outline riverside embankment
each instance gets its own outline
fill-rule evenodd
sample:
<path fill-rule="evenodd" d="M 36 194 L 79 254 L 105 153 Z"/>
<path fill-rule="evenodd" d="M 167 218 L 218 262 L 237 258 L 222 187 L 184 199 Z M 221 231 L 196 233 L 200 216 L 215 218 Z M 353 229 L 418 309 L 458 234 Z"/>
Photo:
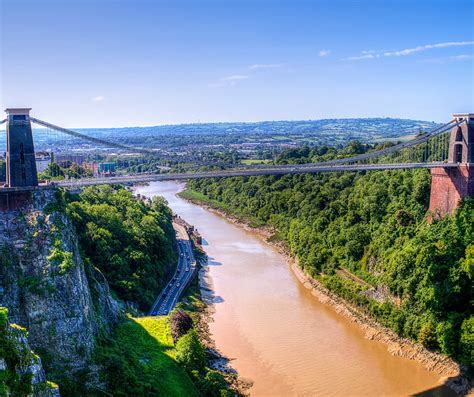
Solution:
<path fill-rule="evenodd" d="M 378 337 L 367 338 L 367 331 L 352 318 L 340 314 L 336 306 L 324 303 L 314 297 L 314 291 L 305 287 L 288 265 L 288 258 L 268 243 L 256 232 L 238 226 L 216 213 L 188 202 L 175 195 L 185 186 L 172 182 L 163 182 L 140 188 L 139 193 L 149 196 L 158 194 L 164 196 L 176 213 L 197 227 L 203 238 L 203 246 L 209 257 L 204 281 L 213 289 L 210 298 L 214 310 L 209 328 L 217 348 L 233 360 L 232 365 L 242 378 L 253 379 L 254 385 L 250 390 L 252 395 L 258 396 L 367 395 L 409 395 L 435 389 L 438 395 L 449 395 L 449 390 L 441 385 L 444 380 L 443 376 L 426 369 L 424 364 L 400 355 L 393 355 L 387 348 L 387 344 Z"/>

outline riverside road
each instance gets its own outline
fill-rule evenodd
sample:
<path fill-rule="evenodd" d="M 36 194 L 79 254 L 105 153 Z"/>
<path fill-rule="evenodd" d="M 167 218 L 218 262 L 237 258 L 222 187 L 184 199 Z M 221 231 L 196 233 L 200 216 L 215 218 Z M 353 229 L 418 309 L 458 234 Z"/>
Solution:
<path fill-rule="evenodd" d="M 178 244 L 179 259 L 176 271 L 172 278 L 155 301 L 149 314 L 150 316 L 167 315 L 175 306 L 182 293 L 190 281 L 194 273 L 196 266 L 196 262 L 193 254 L 191 242 L 187 233 L 184 227 L 176 223 L 172 223 L 176 232 Z"/>

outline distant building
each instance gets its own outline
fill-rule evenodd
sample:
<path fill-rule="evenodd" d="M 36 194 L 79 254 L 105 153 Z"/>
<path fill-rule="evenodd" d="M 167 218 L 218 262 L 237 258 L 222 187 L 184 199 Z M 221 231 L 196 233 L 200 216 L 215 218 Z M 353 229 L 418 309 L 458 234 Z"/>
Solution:
<path fill-rule="evenodd" d="M 87 170 L 91 171 L 95 177 L 96 176 L 98 175 L 98 164 L 96 163 L 89 163 L 85 162 L 87 163 L 83 163 L 83 167 Z"/>
<path fill-rule="evenodd" d="M 106 162 L 102 163 L 99 163 L 98 166 L 98 173 L 103 176 L 110 176 L 115 175 L 116 171 L 116 163 L 114 162 Z"/>
<path fill-rule="evenodd" d="M 35 157 L 37 172 L 42 173 L 48 168 L 49 164 L 51 164 L 52 160 L 52 154 L 49 152 L 36 152 Z"/>
<path fill-rule="evenodd" d="M 75 163 L 79 165 L 82 165 L 85 161 L 85 156 L 81 155 L 71 154 L 58 154 L 54 156 L 54 162 L 61 166 L 66 165 L 66 166 L 71 164 L 69 163 Z"/>

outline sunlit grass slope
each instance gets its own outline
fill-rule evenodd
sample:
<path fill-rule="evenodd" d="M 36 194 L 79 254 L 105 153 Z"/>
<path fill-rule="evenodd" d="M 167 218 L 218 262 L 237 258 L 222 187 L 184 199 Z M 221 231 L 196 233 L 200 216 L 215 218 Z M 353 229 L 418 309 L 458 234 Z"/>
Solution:
<path fill-rule="evenodd" d="M 145 317 L 141 318 L 132 318 L 117 327 L 115 339 L 118 344 L 134 362 L 140 363 L 140 368 L 143 372 L 136 375 L 141 377 L 144 383 L 155 383 L 156 388 L 160 391 L 160 395 L 167 396 L 199 396 L 199 393 L 183 368 L 178 365 L 174 359 L 176 353 L 172 339 L 170 327 L 166 317 Z"/>

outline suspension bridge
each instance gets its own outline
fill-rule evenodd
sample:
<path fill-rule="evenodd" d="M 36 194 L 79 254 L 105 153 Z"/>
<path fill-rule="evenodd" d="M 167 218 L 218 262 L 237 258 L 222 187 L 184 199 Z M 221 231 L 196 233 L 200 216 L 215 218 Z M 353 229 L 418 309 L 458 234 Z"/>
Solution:
<path fill-rule="evenodd" d="M 118 137 L 107 138 L 94 136 L 66 128 L 41 120 L 30 115 L 30 109 L 6 109 L 7 116 L 0 124 L 6 123 L 5 145 L 6 149 L 6 163 L 5 182 L 0 187 L 0 194 L 29 192 L 39 189 L 49 189 L 57 187 L 72 188 L 93 185 L 147 182 L 169 180 L 181 180 L 243 176 L 274 175 L 331 172 L 412 169 L 426 168 L 431 169 L 433 178 L 431 203 L 430 208 L 443 214 L 451 212 L 463 196 L 474 196 L 474 113 L 455 114 L 450 121 L 426 132 L 421 133 L 411 140 L 366 153 L 345 158 L 310 164 L 236 166 L 230 168 L 208 171 L 171 172 L 163 167 L 142 168 L 139 163 L 145 159 L 157 158 L 161 155 L 159 149 L 121 143 Z M 71 163 L 81 163 L 81 167 L 76 166 L 76 174 L 66 179 L 43 182 L 38 180 L 38 169 L 37 165 L 39 152 L 46 157 L 58 159 L 62 158 Z M 100 173 L 92 159 L 99 159 L 112 161 L 100 163 L 108 165 Z M 32 123 L 40 127 L 33 135 Z"/>

